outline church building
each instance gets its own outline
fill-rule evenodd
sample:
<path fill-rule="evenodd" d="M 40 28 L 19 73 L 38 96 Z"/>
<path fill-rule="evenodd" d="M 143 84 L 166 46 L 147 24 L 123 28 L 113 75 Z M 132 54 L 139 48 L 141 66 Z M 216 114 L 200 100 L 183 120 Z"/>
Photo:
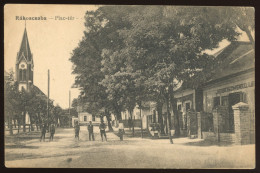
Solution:
<path fill-rule="evenodd" d="M 33 85 L 33 67 L 34 69 L 33 55 L 31 52 L 26 27 L 25 28 L 19 52 L 17 52 L 16 64 L 15 68 L 16 80 L 18 83 L 19 87 L 19 91 L 21 91 L 23 89 L 26 91 L 30 91 Z"/>

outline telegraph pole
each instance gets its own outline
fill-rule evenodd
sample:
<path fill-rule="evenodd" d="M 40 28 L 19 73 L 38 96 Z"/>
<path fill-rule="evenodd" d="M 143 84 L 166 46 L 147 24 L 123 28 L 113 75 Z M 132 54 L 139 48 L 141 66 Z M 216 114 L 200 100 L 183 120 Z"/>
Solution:
<path fill-rule="evenodd" d="M 47 102 L 47 113 L 48 123 L 48 127 L 49 125 L 49 89 L 50 77 L 49 68 L 48 70 L 48 89 Z"/>
<path fill-rule="evenodd" d="M 71 98 L 71 91 L 69 89 L 69 116 L 70 114 L 70 110 Z"/>
<path fill-rule="evenodd" d="M 72 123 L 72 120 L 70 114 L 70 110 L 71 96 L 71 91 L 69 89 L 69 121 L 70 119 L 69 123 L 69 127 L 71 127 Z"/>

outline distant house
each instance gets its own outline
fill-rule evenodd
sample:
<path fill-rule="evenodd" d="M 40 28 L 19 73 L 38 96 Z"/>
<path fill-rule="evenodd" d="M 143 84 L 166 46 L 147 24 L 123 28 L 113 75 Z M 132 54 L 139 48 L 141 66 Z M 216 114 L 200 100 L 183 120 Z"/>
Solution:
<path fill-rule="evenodd" d="M 86 125 L 90 122 L 88 121 L 92 121 L 93 125 L 99 125 L 101 121 L 101 118 L 93 115 L 87 112 L 86 107 L 87 109 L 86 105 L 87 106 L 86 104 L 82 104 L 78 103 L 80 104 L 77 107 L 78 117 L 78 121 L 80 125 Z M 104 122 L 106 123 L 107 121 L 106 117 L 103 117 Z"/>

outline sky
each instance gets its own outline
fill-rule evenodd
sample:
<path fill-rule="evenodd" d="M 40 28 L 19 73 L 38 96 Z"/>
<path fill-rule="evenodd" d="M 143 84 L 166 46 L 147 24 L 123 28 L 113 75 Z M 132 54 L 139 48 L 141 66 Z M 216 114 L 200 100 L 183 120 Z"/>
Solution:
<path fill-rule="evenodd" d="M 26 26 L 29 42 L 34 61 L 34 85 L 38 86 L 47 95 L 47 71 L 50 70 L 50 98 L 54 100 L 54 105 L 58 104 L 63 108 L 69 108 L 69 92 L 71 89 L 71 101 L 79 96 L 79 90 L 71 87 L 73 85 L 75 76 L 71 74 L 73 65 L 69 60 L 69 59 L 74 48 L 76 48 L 83 36 L 83 31 L 85 30 L 84 23 L 84 16 L 86 11 L 96 10 L 99 6 L 95 5 L 23 5 L 7 4 L 4 8 L 4 67 L 7 72 L 12 68 L 15 72 L 15 67 L 16 55 L 19 50 L 25 27 L 25 20 L 16 20 L 17 16 L 32 17 L 46 17 L 47 20 L 26 20 Z M 218 49 L 212 51 L 206 50 L 207 53 L 211 54 L 228 45 L 229 41 L 222 41 Z M 75 20 L 57 20 L 62 17 L 73 17 Z M 244 33 L 239 40 L 248 41 Z"/>
<path fill-rule="evenodd" d="M 86 11 L 97 9 L 97 6 L 93 5 L 15 5 L 9 4 L 4 6 L 4 67 L 7 72 L 12 68 L 15 72 L 15 64 L 17 52 L 19 51 L 25 27 L 25 20 L 16 20 L 16 16 L 35 17 L 46 17 L 47 20 L 26 20 L 26 26 L 29 42 L 34 62 L 34 85 L 38 86 L 47 95 L 47 71 L 50 70 L 50 98 L 54 100 L 54 105 L 58 104 L 63 108 L 69 108 L 69 90 L 71 90 L 71 100 L 78 97 L 79 91 L 78 89 L 72 89 L 71 86 L 73 85 L 75 76 L 71 75 L 72 71 L 72 64 L 69 59 L 74 48 L 76 48 L 83 36 L 84 26 L 84 16 Z M 55 20 L 55 16 L 66 17 L 74 17 L 74 20 Z"/>

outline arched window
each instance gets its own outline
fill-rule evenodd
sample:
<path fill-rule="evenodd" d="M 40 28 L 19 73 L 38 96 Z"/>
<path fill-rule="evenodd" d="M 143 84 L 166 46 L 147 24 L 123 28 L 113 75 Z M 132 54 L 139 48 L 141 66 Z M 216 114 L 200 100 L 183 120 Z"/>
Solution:
<path fill-rule="evenodd" d="M 20 68 L 19 73 L 19 80 L 22 80 L 22 70 Z"/>
<path fill-rule="evenodd" d="M 26 73 L 26 69 L 24 69 L 23 72 L 23 80 L 26 81 L 27 80 Z"/>

